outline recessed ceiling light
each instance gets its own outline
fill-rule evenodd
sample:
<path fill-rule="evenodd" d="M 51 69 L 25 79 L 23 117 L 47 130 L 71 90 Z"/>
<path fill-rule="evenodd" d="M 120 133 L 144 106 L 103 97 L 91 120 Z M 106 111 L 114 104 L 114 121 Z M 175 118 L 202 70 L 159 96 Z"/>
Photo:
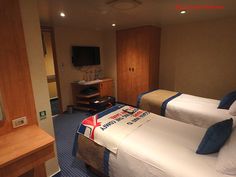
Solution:
<path fill-rule="evenodd" d="M 65 17 L 65 13 L 64 12 L 60 12 L 60 15 L 61 17 Z"/>
<path fill-rule="evenodd" d="M 186 10 L 182 10 L 181 9 L 180 14 L 186 14 L 188 12 Z"/>
<path fill-rule="evenodd" d="M 115 27 L 117 25 L 114 23 L 113 22 L 112 27 Z"/>

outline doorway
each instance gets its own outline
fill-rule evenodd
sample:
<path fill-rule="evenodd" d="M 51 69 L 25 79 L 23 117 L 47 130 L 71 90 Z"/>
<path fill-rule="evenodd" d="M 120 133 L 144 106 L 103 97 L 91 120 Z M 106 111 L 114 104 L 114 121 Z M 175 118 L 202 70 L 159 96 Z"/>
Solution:
<path fill-rule="evenodd" d="M 45 65 L 47 76 L 47 80 L 49 93 L 52 116 L 55 116 L 61 113 L 62 113 L 62 106 L 61 102 L 62 102 L 61 98 L 60 89 L 59 77 L 58 72 L 56 55 L 55 48 L 55 44 L 54 33 L 53 28 L 49 27 L 41 27 L 42 40 L 43 44 L 44 58 Z"/>

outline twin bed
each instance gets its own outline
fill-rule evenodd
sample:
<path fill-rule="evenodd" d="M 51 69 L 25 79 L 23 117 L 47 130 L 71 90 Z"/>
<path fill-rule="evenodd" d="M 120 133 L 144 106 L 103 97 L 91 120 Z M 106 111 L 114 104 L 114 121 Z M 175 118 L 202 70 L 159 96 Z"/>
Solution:
<path fill-rule="evenodd" d="M 92 116 L 84 120 L 77 131 L 74 151 L 74 155 L 81 159 L 90 166 L 106 176 L 123 177 L 153 177 L 151 176 L 165 177 L 232 177 L 232 175 L 226 175 L 216 171 L 216 166 L 218 153 L 207 155 L 200 155 L 195 153 L 200 142 L 206 131 L 206 128 L 199 127 L 163 117 L 152 113 L 128 106 L 122 105 L 117 105 L 94 116 Z"/>
<path fill-rule="evenodd" d="M 215 123 L 226 119 L 233 116 L 229 114 L 229 109 L 218 109 L 218 106 L 221 100 L 217 100 L 206 98 L 200 97 L 181 93 L 158 89 L 158 90 L 153 91 L 142 94 L 139 96 L 137 106 L 141 109 L 152 112 L 156 114 L 164 116 L 173 119 L 190 124 L 206 128 Z"/>
<path fill-rule="evenodd" d="M 138 102 L 138 106 L 143 109 L 140 109 L 129 106 L 118 104 L 102 112 L 88 118 L 83 121 L 77 131 L 73 151 L 74 155 L 83 160 L 84 162 L 104 176 L 119 177 L 155 177 L 153 176 L 164 177 L 236 177 L 236 173 L 230 175 L 217 171 L 216 167 L 219 162 L 219 153 L 214 153 L 206 155 L 198 155 L 196 151 L 209 126 L 218 122 L 231 118 L 235 119 L 235 116 L 230 115 L 228 109 L 217 109 L 220 101 L 174 92 L 163 90 L 157 90 L 140 95 Z M 234 127 L 234 139 L 236 136 L 236 131 Z M 236 153 L 233 149 L 231 157 Z M 230 162 L 231 165 L 235 164 Z"/>

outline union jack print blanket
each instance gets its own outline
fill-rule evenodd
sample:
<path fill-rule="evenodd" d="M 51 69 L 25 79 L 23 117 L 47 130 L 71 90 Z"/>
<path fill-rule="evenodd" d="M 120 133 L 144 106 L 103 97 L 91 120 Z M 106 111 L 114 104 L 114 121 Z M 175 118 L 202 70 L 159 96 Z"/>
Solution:
<path fill-rule="evenodd" d="M 92 140 L 98 144 L 105 147 L 112 152 L 116 154 L 117 152 L 118 146 L 126 136 L 127 136 L 133 131 L 147 122 L 151 120 L 151 115 L 149 112 L 145 111 L 129 106 L 119 104 L 107 110 L 87 118 L 83 120 L 77 132 L 78 134 L 82 134 L 88 138 Z"/>

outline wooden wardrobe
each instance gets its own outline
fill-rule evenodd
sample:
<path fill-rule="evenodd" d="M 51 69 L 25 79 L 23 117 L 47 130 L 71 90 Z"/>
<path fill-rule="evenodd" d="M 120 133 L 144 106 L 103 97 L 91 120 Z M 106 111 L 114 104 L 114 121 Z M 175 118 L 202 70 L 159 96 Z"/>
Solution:
<path fill-rule="evenodd" d="M 142 26 L 144 27 L 131 28 L 133 29 L 118 30 L 116 34 L 117 50 L 117 87 L 118 101 L 132 105 L 136 105 L 138 95 L 144 92 L 152 90 L 158 88 L 159 68 L 160 42 L 160 37 L 161 29 L 157 27 L 153 26 Z"/>

